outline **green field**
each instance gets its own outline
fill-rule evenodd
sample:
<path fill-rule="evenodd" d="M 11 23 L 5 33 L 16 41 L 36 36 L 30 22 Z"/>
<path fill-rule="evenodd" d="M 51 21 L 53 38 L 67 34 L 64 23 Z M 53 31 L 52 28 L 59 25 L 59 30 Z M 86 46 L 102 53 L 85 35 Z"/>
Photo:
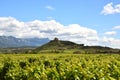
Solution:
<path fill-rule="evenodd" d="M 120 80 L 120 55 L 118 54 L 0 54 L 0 80 Z"/>

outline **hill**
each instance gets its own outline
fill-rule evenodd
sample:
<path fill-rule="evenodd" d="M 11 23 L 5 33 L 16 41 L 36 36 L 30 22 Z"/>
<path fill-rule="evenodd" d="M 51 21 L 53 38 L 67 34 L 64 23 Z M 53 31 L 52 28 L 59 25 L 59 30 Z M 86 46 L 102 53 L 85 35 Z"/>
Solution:
<path fill-rule="evenodd" d="M 52 40 L 49 42 L 35 49 L 34 52 L 38 52 L 42 50 L 50 50 L 54 52 L 58 51 L 59 50 L 63 51 L 64 50 L 72 49 L 84 46 L 84 44 L 77 44 L 73 42 L 69 41 L 64 41 L 58 39 L 58 38 L 54 38 L 56 39 Z"/>
<path fill-rule="evenodd" d="M 84 44 L 79 44 L 69 41 L 64 41 L 57 39 L 59 38 L 54 38 L 56 39 L 52 40 L 49 42 L 33 50 L 33 53 L 39 53 L 44 51 L 48 51 L 46 53 L 52 52 L 53 53 L 57 53 L 62 52 L 63 53 L 65 51 L 72 51 L 74 53 L 120 53 L 120 49 L 115 49 L 107 47 L 97 46 L 84 46 Z"/>

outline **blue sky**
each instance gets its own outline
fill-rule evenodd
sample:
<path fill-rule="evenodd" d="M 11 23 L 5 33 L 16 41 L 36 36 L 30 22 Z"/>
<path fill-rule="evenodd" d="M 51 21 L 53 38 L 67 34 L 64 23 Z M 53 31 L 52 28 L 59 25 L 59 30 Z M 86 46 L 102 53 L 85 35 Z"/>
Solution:
<path fill-rule="evenodd" d="M 1 35 L 11 35 L 21 37 L 38 37 L 42 38 L 38 35 L 43 35 L 42 37 L 47 37 L 51 39 L 56 36 L 59 37 L 61 38 L 59 39 L 68 39 L 70 38 L 66 36 L 70 36 L 72 35 L 74 39 L 69 39 L 72 41 L 79 42 L 77 43 L 83 42 L 81 41 L 75 40 L 82 35 L 84 35 L 82 36 L 85 36 L 87 32 L 89 32 L 89 29 L 96 31 L 97 37 L 100 39 L 105 39 L 102 44 L 100 41 L 93 45 L 98 45 L 113 46 L 111 42 L 111 45 L 108 45 L 110 41 L 115 41 L 117 45 L 114 45 L 114 47 L 120 47 L 117 43 L 119 43 L 120 41 L 120 35 L 119 37 L 120 31 L 120 0 L 1 0 L 0 3 L 0 22 L 4 22 L 7 26 L 7 30 L 6 27 L 6 26 L 2 24 L 0 24 Z M 11 28 L 11 24 L 9 25 L 7 25 L 8 23 L 17 24 L 18 23 L 22 25 L 23 24 L 19 22 L 23 22 L 25 24 L 29 24 L 28 28 L 33 31 L 33 29 L 35 33 L 40 33 L 36 35 L 30 34 L 34 36 L 28 36 L 28 34 L 23 34 L 27 36 L 20 36 L 16 34 L 21 34 L 14 31 L 14 29 L 10 32 L 6 31 L 10 28 Z M 53 34 L 53 35 L 50 33 L 48 33 L 52 35 L 50 38 L 48 35 L 49 34 L 45 35 L 47 33 L 41 33 L 40 34 L 41 30 L 35 32 L 36 31 L 32 28 L 31 28 L 30 24 L 36 26 L 36 28 L 44 28 L 40 26 L 43 25 L 47 25 L 51 27 L 47 28 L 49 27 L 46 27 L 48 31 L 46 32 L 51 32 L 53 30 L 57 32 Z M 70 25 L 75 26 L 79 25 L 79 27 L 87 28 L 88 30 L 86 33 L 85 31 L 85 35 L 80 32 L 80 30 L 78 31 L 77 35 L 76 34 L 73 30 L 73 32 L 70 33 L 71 27 Z M 25 25 L 19 27 L 15 25 L 12 25 L 18 30 L 24 28 Z M 61 34 L 59 28 L 64 27 L 64 29 L 62 28 L 64 32 L 65 30 L 63 37 L 61 37 L 62 32 Z M 5 19 L 12 20 L 11 22 L 6 22 L 5 23 Z M 86 44 L 92 44 L 92 43 L 88 41 L 89 43 L 82 41 Z M 57 29 L 54 25 L 58 26 L 58 28 Z M 89 39 L 93 38 L 94 35 L 91 35 L 93 36 Z M 107 42 L 108 40 L 108 44 L 104 42 L 106 41 Z M 69 31 L 69 35 L 66 35 L 68 33 Z M 59 34 L 58 36 L 54 34 Z M 77 24 L 78 25 L 73 25 L 73 24 Z M 15 21 L 16 23 L 12 22 Z M 82 28 L 77 28 L 79 29 L 81 29 Z M 80 35 L 78 35 L 78 34 L 82 34 Z M 47 21 L 49 22 L 44 22 Z M 39 22 L 39 27 L 38 25 Z M 67 28 L 68 30 L 65 29 Z M 53 28 L 52 26 L 53 24 Z M 117 25 L 117 29 L 116 27 Z M 4 26 L 4 30 L 3 28 Z"/>

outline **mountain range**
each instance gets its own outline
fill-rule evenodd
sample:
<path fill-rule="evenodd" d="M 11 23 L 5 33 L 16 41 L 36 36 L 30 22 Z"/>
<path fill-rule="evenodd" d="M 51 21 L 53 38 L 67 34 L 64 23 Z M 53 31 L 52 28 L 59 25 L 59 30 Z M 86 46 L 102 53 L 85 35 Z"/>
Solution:
<path fill-rule="evenodd" d="M 24 47 L 29 46 L 33 47 L 40 46 L 50 41 L 48 38 L 18 38 L 11 36 L 0 36 L 0 48 L 4 48 L 13 47 Z"/>

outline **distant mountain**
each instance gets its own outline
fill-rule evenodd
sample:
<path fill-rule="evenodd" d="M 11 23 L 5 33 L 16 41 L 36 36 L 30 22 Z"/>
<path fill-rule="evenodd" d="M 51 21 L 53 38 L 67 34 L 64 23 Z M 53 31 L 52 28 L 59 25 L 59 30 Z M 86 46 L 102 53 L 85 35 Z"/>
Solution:
<path fill-rule="evenodd" d="M 16 38 L 12 36 L 0 36 L 0 47 L 2 48 L 13 47 L 17 47 L 30 46 L 40 46 L 50 41 L 49 40 L 48 38 Z"/>

